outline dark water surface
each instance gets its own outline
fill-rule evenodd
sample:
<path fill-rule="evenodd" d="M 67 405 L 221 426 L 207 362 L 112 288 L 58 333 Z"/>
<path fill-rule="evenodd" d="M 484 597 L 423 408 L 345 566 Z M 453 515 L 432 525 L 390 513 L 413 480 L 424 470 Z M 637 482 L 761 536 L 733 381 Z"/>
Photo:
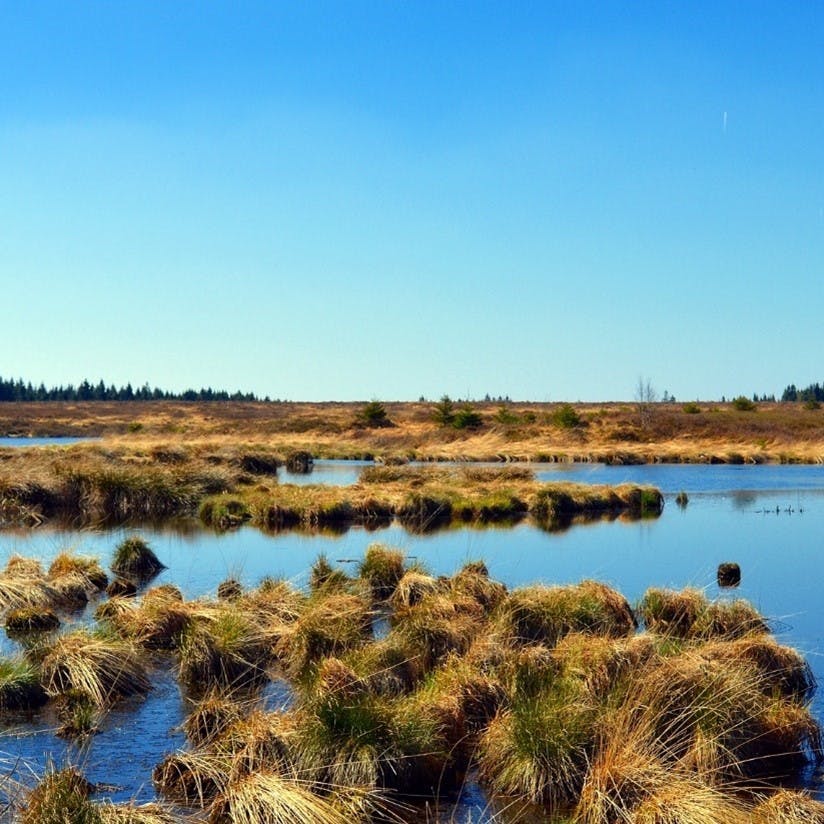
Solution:
<path fill-rule="evenodd" d="M 789 466 L 674 466 L 606 467 L 579 465 L 548 470 L 573 480 L 616 483 L 626 480 L 656 484 L 667 493 L 667 505 L 660 519 L 636 522 L 604 522 L 575 526 L 563 533 L 546 533 L 525 522 L 513 528 L 452 529 L 427 535 L 412 535 L 396 525 L 372 533 L 355 527 L 341 536 L 286 533 L 270 536 L 248 527 L 223 535 L 197 530 L 190 532 L 127 530 L 104 532 L 63 532 L 44 529 L 0 533 L 0 566 L 14 552 L 47 560 L 65 547 L 99 556 L 107 566 L 113 549 L 125 534 L 143 533 L 168 568 L 155 582 L 175 582 L 189 598 L 214 593 L 218 583 L 230 575 L 253 587 L 264 575 L 283 576 L 300 585 L 306 584 L 308 568 L 320 552 L 352 569 L 370 542 L 379 541 L 403 548 L 437 574 L 450 574 L 469 559 L 485 559 L 492 576 L 512 587 L 536 582 L 565 583 L 591 578 L 610 583 L 634 603 L 649 586 L 701 587 L 712 597 L 723 595 L 715 583 L 717 564 L 733 560 L 742 566 L 742 584 L 732 595 L 749 599 L 769 618 L 779 640 L 803 651 L 821 683 L 824 676 L 824 468 Z M 0 759 L 24 759 L 40 771 L 49 751 L 58 763 L 68 754 L 87 768 L 90 779 L 120 786 L 112 794 L 115 799 L 152 799 L 151 769 L 165 754 L 184 743 L 176 728 L 186 711 L 172 674 L 159 668 L 153 692 L 144 700 L 122 705 L 110 714 L 86 753 L 71 750 L 50 732 L 55 723 L 47 714 L 0 734 Z M 468 787 L 457 820 L 485 804 L 476 787 Z M 267 697 L 268 706 L 281 706 L 289 698 L 282 685 L 274 684 Z M 685 510 L 675 506 L 673 493 L 684 488 L 691 498 Z M 819 695 L 814 706 L 819 719 L 824 721 L 824 702 Z M 473 811 L 473 822 L 485 820 Z"/>

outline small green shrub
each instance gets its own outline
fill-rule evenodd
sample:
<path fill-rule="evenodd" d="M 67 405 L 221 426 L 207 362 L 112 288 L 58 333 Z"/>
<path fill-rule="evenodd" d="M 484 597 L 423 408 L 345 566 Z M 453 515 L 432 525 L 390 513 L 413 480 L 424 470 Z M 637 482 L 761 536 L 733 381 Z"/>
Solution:
<path fill-rule="evenodd" d="M 812 411 L 817 410 L 821 408 L 821 403 L 814 399 L 810 399 L 804 402 L 803 407 L 805 410 Z"/>
<path fill-rule="evenodd" d="M 519 419 L 517 415 L 511 411 L 509 407 L 503 404 L 497 411 L 494 416 L 494 421 L 497 423 L 507 425 L 518 423 Z"/>
<path fill-rule="evenodd" d="M 384 406 L 380 401 L 374 400 L 364 405 L 359 411 L 356 416 L 356 423 L 369 428 L 375 428 L 390 427 L 394 425 L 389 418 Z"/>
<path fill-rule="evenodd" d="M 454 404 L 448 395 L 443 395 L 438 403 L 432 407 L 432 417 L 434 421 L 442 426 L 448 426 L 452 424 L 455 416 Z"/>
<path fill-rule="evenodd" d="M 483 422 L 481 416 L 468 402 L 455 412 L 452 422 L 452 426 L 456 429 L 476 429 L 481 427 Z"/>
<path fill-rule="evenodd" d="M 688 402 L 682 406 L 682 411 L 687 414 L 698 414 L 701 412 L 700 408 L 697 403 L 693 402 Z"/>
<path fill-rule="evenodd" d="M 757 410 L 757 404 L 745 396 L 741 395 L 733 399 L 732 404 L 733 408 L 737 411 L 744 412 L 749 412 Z"/>
<path fill-rule="evenodd" d="M 553 423 L 560 428 L 568 429 L 581 426 L 583 422 L 580 416 L 571 404 L 565 403 L 553 413 L 552 418 Z"/>

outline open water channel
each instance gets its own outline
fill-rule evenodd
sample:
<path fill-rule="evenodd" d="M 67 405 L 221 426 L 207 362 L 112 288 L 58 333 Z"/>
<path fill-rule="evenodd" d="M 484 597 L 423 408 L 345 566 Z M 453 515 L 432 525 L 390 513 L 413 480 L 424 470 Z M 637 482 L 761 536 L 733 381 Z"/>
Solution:
<path fill-rule="evenodd" d="M 399 547 L 438 574 L 450 574 L 468 560 L 483 559 L 494 577 L 512 587 L 533 583 L 571 583 L 589 577 L 613 585 L 634 603 L 649 586 L 700 587 L 711 597 L 745 597 L 767 616 L 779 640 L 802 650 L 821 684 L 824 680 L 824 466 L 652 465 L 648 466 L 553 465 L 531 465 L 540 479 L 615 484 L 627 481 L 655 484 L 665 493 L 667 504 L 659 519 L 630 522 L 619 520 L 576 525 L 563 532 L 547 533 L 525 522 L 514 527 L 477 529 L 462 527 L 423 535 L 411 534 L 396 524 L 370 533 L 358 527 L 338 535 L 289 532 L 269 536 L 249 527 L 220 535 L 194 527 L 184 530 L 122 529 L 103 532 L 38 530 L 0 532 L 0 567 L 13 552 L 47 561 L 64 547 L 99 556 L 106 567 L 116 544 L 127 534 L 143 534 L 168 568 L 153 583 L 175 583 L 190 598 L 214 593 L 219 582 L 232 575 L 252 587 L 264 576 L 283 576 L 301 585 L 306 582 L 310 565 L 321 552 L 351 569 L 372 541 Z M 154 798 L 150 770 L 164 755 L 186 743 L 178 728 L 186 708 L 168 668 L 158 671 L 154 691 L 145 699 L 118 705 L 84 752 L 53 736 L 48 715 L 0 732 L 0 758 L 41 771 L 47 758 L 81 764 L 91 780 L 116 785 L 111 795 L 115 800 Z M 363 464 L 318 461 L 314 474 L 300 478 L 300 482 L 352 484 Z M 455 820 L 483 821 L 485 801 L 475 787 L 468 787 Z M 715 570 L 722 561 L 738 561 L 742 571 L 742 585 L 733 591 L 718 590 Z M 274 683 L 265 698 L 272 709 L 290 700 L 285 685 Z M 689 505 L 680 509 L 673 499 L 680 490 L 689 494 Z M 824 723 L 824 699 L 815 698 L 816 715 Z M 811 786 L 818 791 L 819 776 L 810 775 Z"/>

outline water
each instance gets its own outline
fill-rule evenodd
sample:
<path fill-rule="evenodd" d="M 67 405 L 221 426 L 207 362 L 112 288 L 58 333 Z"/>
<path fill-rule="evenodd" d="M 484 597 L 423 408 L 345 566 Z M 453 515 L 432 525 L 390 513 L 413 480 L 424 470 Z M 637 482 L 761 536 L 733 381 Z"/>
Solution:
<path fill-rule="evenodd" d="M 48 437 L 0 437 L 0 448 L 11 447 L 29 447 L 52 446 L 66 446 L 82 442 L 98 440 L 97 438 L 62 436 L 50 436 Z"/>
<path fill-rule="evenodd" d="M 308 473 L 291 473 L 284 467 L 278 470 L 278 477 L 280 482 L 298 485 L 323 484 L 334 486 L 348 486 L 357 482 L 361 471 L 364 467 L 373 466 L 375 462 L 360 460 L 330 460 L 316 459 L 313 464 L 313 470 Z"/>
<path fill-rule="evenodd" d="M 769 619 L 779 639 L 803 651 L 820 682 L 824 682 L 824 598 L 820 583 L 824 578 L 821 538 L 824 533 L 824 468 L 791 466 L 665 466 L 603 467 L 578 465 L 545 470 L 600 483 L 630 481 L 659 484 L 667 494 L 667 505 L 661 518 L 637 522 L 613 521 L 576 526 L 563 533 L 546 533 L 525 522 L 513 528 L 452 529 L 427 535 L 412 535 L 396 525 L 372 532 L 356 527 L 339 536 L 290 532 L 270 536 L 249 527 L 221 535 L 199 530 L 186 532 L 141 530 L 168 568 L 155 582 L 175 582 L 189 598 L 214 593 L 218 583 L 230 575 L 253 587 L 265 575 L 286 577 L 299 585 L 306 584 L 308 568 L 321 551 L 351 570 L 373 540 L 400 547 L 438 574 L 450 574 L 468 560 L 484 558 L 492 575 L 512 587 L 536 582 L 571 583 L 589 577 L 612 584 L 634 603 L 649 586 L 700 587 L 711 597 L 721 594 L 715 579 L 718 563 L 734 560 L 742 566 L 742 584 L 733 594 L 750 599 Z M 55 721 L 47 713 L 16 729 L 23 737 L 7 730 L 0 742 L 0 758 L 22 758 L 42 770 L 45 751 L 53 751 L 58 762 L 67 755 L 85 764 L 91 779 L 116 784 L 114 799 L 152 799 L 151 767 L 183 742 L 178 728 L 186 709 L 168 667 L 158 670 L 157 688 L 144 700 L 122 706 L 110 715 L 87 753 L 76 752 L 50 733 Z M 43 529 L 0 533 L 0 565 L 13 552 L 48 559 L 67 546 L 100 557 L 106 565 L 117 542 L 135 530 L 68 532 Z M 270 688 L 269 706 L 281 706 L 287 699 L 281 684 Z M 684 488 L 691 498 L 685 510 L 674 505 L 674 493 Z M 468 788 L 464 809 L 478 805 L 478 795 Z M 824 721 L 824 697 L 818 695 L 813 708 Z"/>
<path fill-rule="evenodd" d="M 548 463 L 535 462 L 516 464 L 534 472 L 536 478 L 543 482 L 571 482 L 593 484 L 647 483 L 655 486 L 665 493 L 706 493 L 740 491 L 768 491 L 814 489 L 824 489 L 824 465 L 787 465 L 765 464 L 754 465 L 654 464 L 613 466 L 597 463 Z M 283 469 L 279 470 L 279 478 L 282 483 L 345 486 L 357 483 L 362 468 L 375 465 L 371 461 L 315 460 L 313 472 L 304 475 L 290 473 Z M 499 469 L 508 465 L 500 463 L 482 463 L 473 465 Z M 442 462 L 434 465 L 443 467 L 467 465 L 453 462 Z M 409 466 L 431 466 L 434 464 L 413 462 Z"/>

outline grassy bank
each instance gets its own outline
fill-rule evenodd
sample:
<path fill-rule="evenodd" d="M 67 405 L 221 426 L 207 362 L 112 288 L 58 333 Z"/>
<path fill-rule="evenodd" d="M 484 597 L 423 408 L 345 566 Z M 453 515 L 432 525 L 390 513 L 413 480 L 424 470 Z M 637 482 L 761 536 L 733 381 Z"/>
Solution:
<path fill-rule="evenodd" d="M 420 530 L 454 522 L 512 523 L 528 515 L 547 528 L 567 526 L 574 518 L 625 515 L 637 517 L 659 514 L 664 501 L 655 489 L 630 486 L 607 487 L 538 483 L 528 468 L 502 466 L 498 468 L 424 466 L 376 466 L 365 469 L 359 482 L 350 487 L 300 486 L 277 482 L 278 469 L 290 456 L 263 445 L 223 440 L 188 444 L 90 443 L 57 449 L 8 449 L 0 461 L 0 522 L 35 525 L 55 518 L 81 525 L 156 521 L 199 515 L 205 524 L 223 529 L 249 522 L 266 529 L 340 527 L 355 523 L 378 525 L 396 517 L 412 529 Z"/>
<path fill-rule="evenodd" d="M 56 770 L 10 800 L 20 823 L 63 824 L 65 809 L 78 811 L 72 821 L 180 821 L 176 808 L 186 808 L 200 820 L 223 824 L 282 821 L 359 822 L 439 820 L 470 775 L 479 781 L 499 821 L 562 821 L 584 824 L 635 822 L 798 824 L 823 817 L 824 806 L 798 789 L 806 768 L 821 756 L 820 730 L 809 709 L 815 682 L 799 653 L 774 641 L 766 620 L 744 601 L 711 602 L 698 591 L 649 590 L 635 609 L 613 588 L 591 580 L 564 586 L 534 585 L 508 590 L 478 561 L 438 578 L 391 547 L 372 545 L 353 575 L 319 557 L 304 592 L 271 578 L 248 592 L 234 583 L 220 587 L 217 598 L 186 602 L 173 586 L 143 588 L 138 599 L 111 598 L 97 607 L 98 626 L 57 637 L 43 632 L 26 645 L 25 657 L 0 669 L 0 693 L 36 707 L 45 700 L 69 708 L 83 698 L 103 725 L 108 708 L 149 688 L 146 663 L 174 668 L 189 711 L 183 725 L 189 744 L 156 764 L 152 778 L 162 802 L 144 810 L 151 818 L 137 818 L 133 808 L 117 808 L 73 769 Z M 264 711 L 260 693 L 272 676 L 287 679 L 294 698 L 289 710 Z M 47 574 L 20 558 L 6 574 L 41 579 Z"/>
<path fill-rule="evenodd" d="M 0 435 L 82 435 L 151 446 L 223 440 L 261 443 L 281 454 L 303 448 L 318 457 L 357 457 L 488 460 L 538 460 L 636 462 L 671 461 L 706 462 L 821 462 L 824 458 L 824 410 L 791 403 L 760 403 L 748 411 L 733 403 L 656 403 L 642 406 L 632 403 L 573 404 L 474 403 L 471 416 L 456 405 L 455 417 L 444 419 L 433 403 L 385 403 L 381 426 L 372 426 L 363 413 L 369 406 L 361 403 L 259 403 L 102 402 L 96 403 L 0 403 Z"/>

